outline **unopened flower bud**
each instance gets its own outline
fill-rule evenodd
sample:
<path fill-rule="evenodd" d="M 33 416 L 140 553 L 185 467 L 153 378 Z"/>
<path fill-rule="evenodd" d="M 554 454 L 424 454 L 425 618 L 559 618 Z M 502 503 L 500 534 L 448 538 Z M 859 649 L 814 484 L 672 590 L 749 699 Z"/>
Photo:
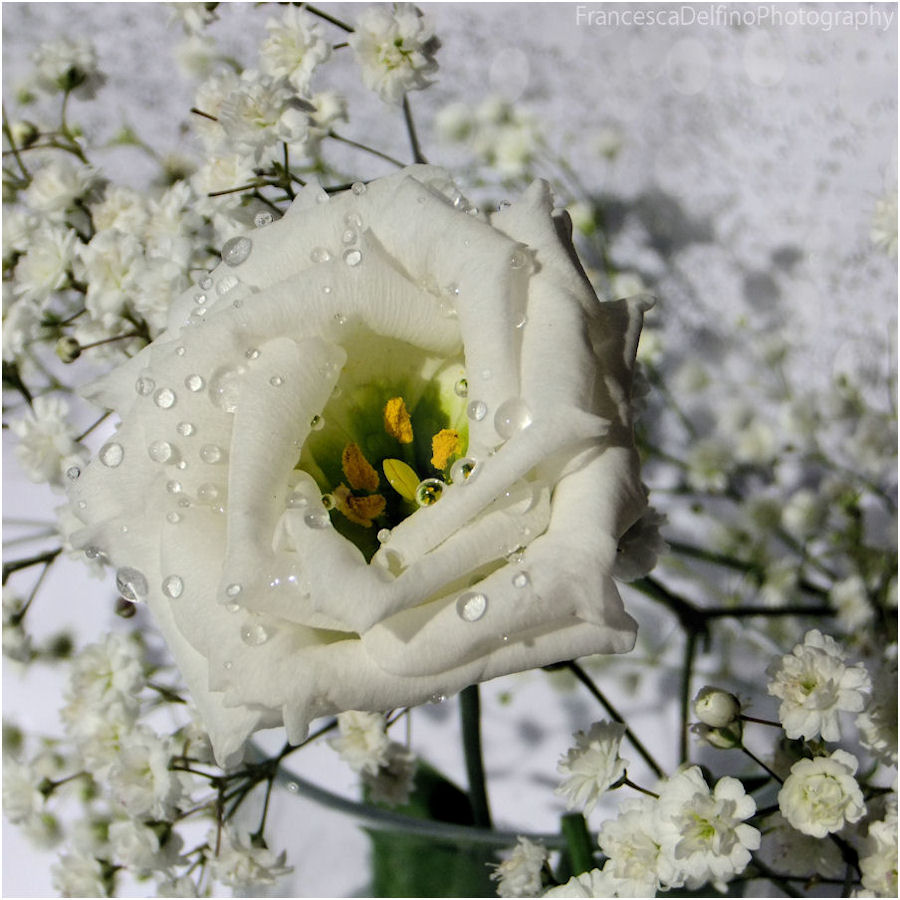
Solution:
<path fill-rule="evenodd" d="M 718 749 L 735 749 L 742 746 L 742 736 L 743 726 L 741 720 L 735 720 L 731 725 L 721 728 L 714 728 L 704 724 L 698 723 L 691 726 L 691 731 L 696 735 L 698 739 Z"/>
<path fill-rule="evenodd" d="M 741 708 L 739 700 L 733 694 L 717 688 L 708 686 L 701 689 L 694 701 L 694 711 L 700 722 L 712 728 L 723 728 L 735 721 L 740 714 Z"/>
<path fill-rule="evenodd" d="M 27 120 L 23 120 L 12 124 L 11 129 L 12 137 L 16 147 L 22 149 L 27 148 L 36 142 L 40 135 L 38 127 L 33 123 Z"/>
<path fill-rule="evenodd" d="M 73 362 L 81 355 L 81 346 L 77 339 L 71 336 L 61 336 L 57 342 L 55 352 L 62 362 L 68 364 Z"/>
<path fill-rule="evenodd" d="M 135 604 L 128 600 L 122 597 L 116 599 L 115 610 L 115 614 L 123 618 L 132 618 L 136 613 L 137 609 Z"/>

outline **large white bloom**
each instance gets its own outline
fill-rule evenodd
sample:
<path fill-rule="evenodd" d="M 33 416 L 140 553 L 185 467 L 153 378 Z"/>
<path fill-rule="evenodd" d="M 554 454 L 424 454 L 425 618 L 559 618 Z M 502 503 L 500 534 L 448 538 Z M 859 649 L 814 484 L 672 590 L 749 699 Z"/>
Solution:
<path fill-rule="evenodd" d="M 841 735 L 839 715 L 842 711 L 859 712 L 864 708 L 871 685 L 869 676 L 863 664 L 849 666 L 844 663 L 846 654 L 833 638 L 814 629 L 806 634 L 802 643 L 795 646 L 790 654 L 784 656 L 769 667 L 768 693 L 782 700 L 779 710 L 779 718 L 789 739 L 812 739 L 820 735 L 825 741 L 838 741 Z"/>
<path fill-rule="evenodd" d="M 327 60 L 331 53 L 331 45 L 322 34 L 320 25 L 311 15 L 296 7 L 288 7 L 281 18 L 271 18 L 265 23 L 269 35 L 260 48 L 261 68 L 264 73 L 274 78 L 287 80 L 299 95 L 307 95 L 311 78 L 316 67 Z"/>
<path fill-rule="evenodd" d="M 542 886 L 541 872 L 548 859 L 548 852 L 542 844 L 533 842 L 523 837 L 519 837 L 516 845 L 505 860 L 495 866 L 490 878 L 498 882 L 497 893 L 499 897 L 532 897 L 537 896 Z"/>
<path fill-rule="evenodd" d="M 10 429 L 19 439 L 15 452 L 22 469 L 30 480 L 40 483 L 46 482 L 52 485 L 62 485 L 65 471 L 72 459 L 85 452 L 75 440 L 76 431 L 67 418 L 69 405 L 60 397 L 44 395 L 35 398 L 31 407 L 22 417 L 11 422 Z"/>
<path fill-rule="evenodd" d="M 565 221 L 554 218 L 549 188 L 537 182 L 522 199 L 487 219 L 465 213 L 465 202 L 442 170 L 417 166 L 331 198 L 315 187 L 303 192 L 283 219 L 226 242 L 222 264 L 172 304 L 166 333 L 92 388 L 91 396 L 119 413 L 123 424 L 72 486 L 71 509 L 84 526 L 70 540 L 107 554 L 133 598 L 149 600 L 202 713 L 220 761 L 229 758 L 253 730 L 285 722 L 290 741 L 301 741 L 311 718 L 348 709 L 384 711 L 452 693 L 476 681 L 589 653 L 628 651 L 636 635 L 611 576 L 620 539 L 647 509 L 631 433 L 630 373 L 645 300 L 599 303 L 574 261 Z"/>
<path fill-rule="evenodd" d="M 778 795 L 778 803 L 782 814 L 793 827 L 806 834 L 819 838 L 841 829 L 845 824 L 858 822 L 866 812 L 862 793 L 854 777 L 859 763 L 853 755 L 838 748 L 830 756 L 799 760 L 794 764 Z"/>
<path fill-rule="evenodd" d="M 587 815 L 591 812 L 600 796 L 625 775 L 626 761 L 619 757 L 619 750 L 626 726 L 617 722 L 599 722 L 593 724 L 587 732 L 577 732 L 574 736 L 577 743 L 559 761 L 557 768 L 564 779 L 555 792 L 566 797 L 568 809 L 581 808 Z"/>

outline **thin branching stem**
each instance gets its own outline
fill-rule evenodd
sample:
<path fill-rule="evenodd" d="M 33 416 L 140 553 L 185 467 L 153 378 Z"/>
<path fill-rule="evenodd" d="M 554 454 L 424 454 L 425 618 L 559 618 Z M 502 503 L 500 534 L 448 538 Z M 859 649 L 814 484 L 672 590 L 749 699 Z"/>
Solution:
<path fill-rule="evenodd" d="M 402 105 L 405 125 L 407 130 L 414 162 L 418 164 L 427 164 L 427 160 L 422 151 L 419 142 L 408 98 L 408 95 L 404 94 Z"/>
<path fill-rule="evenodd" d="M 328 136 L 337 141 L 361 150 L 384 160 L 400 168 L 406 167 L 404 163 L 386 153 L 338 134 L 334 131 L 330 131 Z"/>

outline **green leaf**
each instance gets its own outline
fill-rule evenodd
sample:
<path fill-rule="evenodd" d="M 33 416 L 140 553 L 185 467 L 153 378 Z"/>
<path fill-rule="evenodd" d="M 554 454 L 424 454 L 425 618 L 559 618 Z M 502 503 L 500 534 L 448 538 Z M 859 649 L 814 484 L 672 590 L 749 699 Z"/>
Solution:
<path fill-rule="evenodd" d="M 372 895 L 378 897 L 496 897 L 495 883 L 491 882 L 489 864 L 497 861 L 492 849 L 473 844 L 459 845 L 446 841 L 404 833 L 369 829 L 372 842 Z M 468 795 L 433 768 L 420 761 L 415 777 L 415 787 L 408 804 L 394 809 L 412 817 L 465 825 L 473 825 L 474 819 Z"/>

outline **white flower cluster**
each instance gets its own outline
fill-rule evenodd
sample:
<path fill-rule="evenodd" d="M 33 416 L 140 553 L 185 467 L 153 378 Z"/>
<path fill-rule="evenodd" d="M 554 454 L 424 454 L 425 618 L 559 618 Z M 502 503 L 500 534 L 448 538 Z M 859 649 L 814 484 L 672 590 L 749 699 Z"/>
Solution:
<path fill-rule="evenodd" d="M 578 808 L 589 814 L 602 794 L 618 783 L 625 775 L 627 762 L 619 757 L 619 750 L 626 726 L 617 722 L 597 722 L 586 732 L 578 732 L 574 735 L 576 743 L 557 764 L 558 771 L 565 777 L 556 792 L 566 797 L 569 809 Z"/>
<path fill-rule="evenodd" d="M 539 894 L 542 884 L 542 871 L 548 859 L 548 852 L 542 844 L 531 841 L 523 837 L 519 837 L 516 845 L 505 860 L 495 866 L 490 878 L 498 882 L 497 893 L 499 897 L 533 897 Z"/>

